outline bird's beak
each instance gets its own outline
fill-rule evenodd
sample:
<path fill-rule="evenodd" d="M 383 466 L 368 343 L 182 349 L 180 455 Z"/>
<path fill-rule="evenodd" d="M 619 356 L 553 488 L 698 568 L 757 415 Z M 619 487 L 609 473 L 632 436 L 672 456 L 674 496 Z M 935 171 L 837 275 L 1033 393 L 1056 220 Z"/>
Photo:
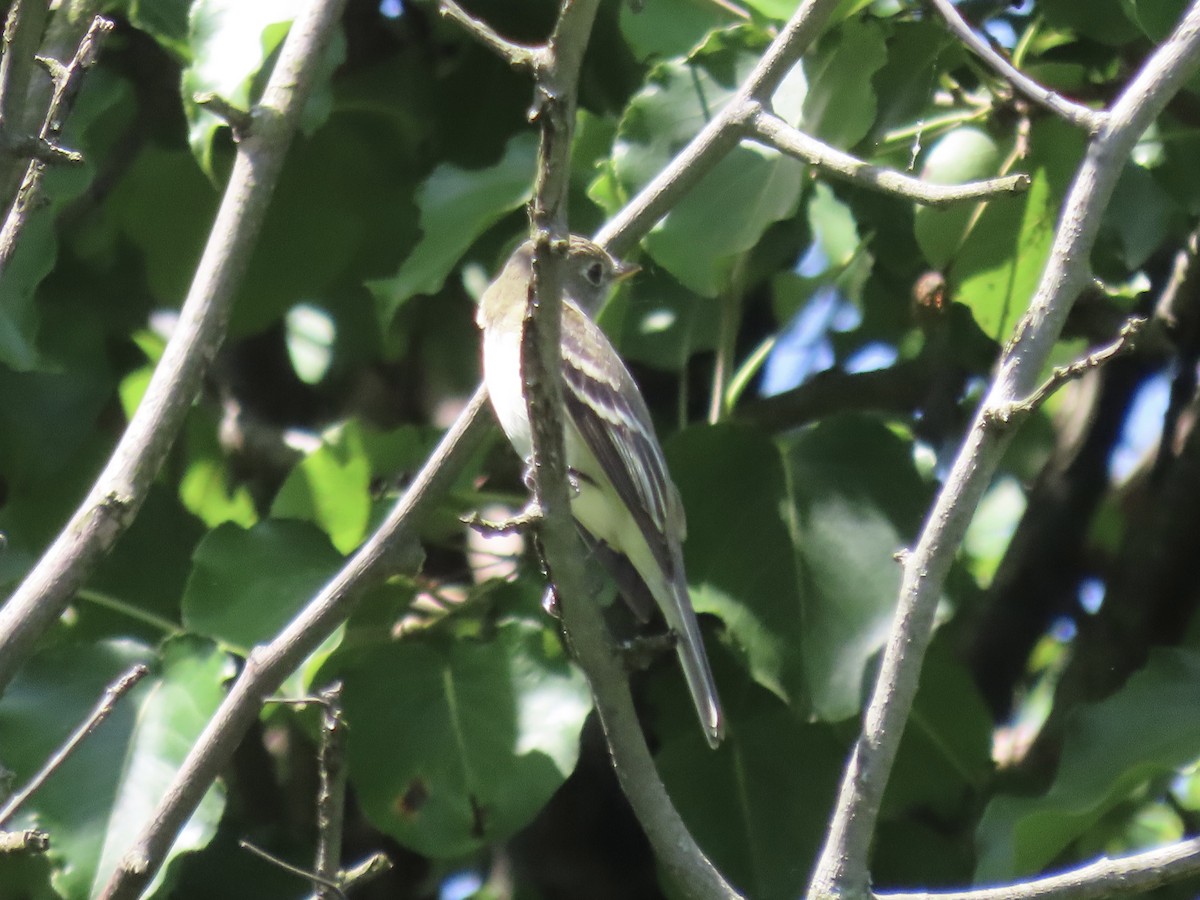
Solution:
<path fill-rule="evenodd" d="M 627 263 L 621 262 L 615 270 L 614 282 L 619 283 L 623 282 L 640 272 L 643 268 L 635 263 Z"/>

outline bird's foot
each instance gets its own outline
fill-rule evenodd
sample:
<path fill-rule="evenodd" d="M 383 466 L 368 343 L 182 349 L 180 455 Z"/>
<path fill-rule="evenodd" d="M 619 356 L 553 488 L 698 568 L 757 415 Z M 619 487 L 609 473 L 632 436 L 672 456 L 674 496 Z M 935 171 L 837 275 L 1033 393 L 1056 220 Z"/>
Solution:
<path fill-rule="evenodd" d="M 617 651 L 621 656 L 627 671 L 644 671 L 660 656 L 669 651 L 673 651 L 677 643 L 677 636 L 671 629 L 661 633 L 639 636 L 617 643 Z"/>
<path fill-rule="evenodd" d="M 489 535 L 503 535 L 524 532 L 536 526 L 542 518 L 542 511 L 540 505 L 534 500 L 530 500 L 525 507 L 513 516 L 502 520 L 493 520 L 484 518 L 476 511 L 466 516 L 461 517 L 461 521 L 482 534 Z"/>

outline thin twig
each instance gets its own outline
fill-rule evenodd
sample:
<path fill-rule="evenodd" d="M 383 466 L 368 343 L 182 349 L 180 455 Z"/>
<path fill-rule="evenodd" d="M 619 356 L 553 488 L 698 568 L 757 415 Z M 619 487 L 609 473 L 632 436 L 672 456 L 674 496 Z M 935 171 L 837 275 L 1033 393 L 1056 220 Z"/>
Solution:
<path fill-rule="evenodd" d="M 331 889 L 341 895 L 340 861 L 343 833 L 347 772 L 345 764 L 345 723 L 341 706 L 342 682 L 336 682 L 321 692 L 322 710 L 318 760 L 319 778 L 317 801 L 317 848 L 314 866 L 315 875 L 320 879 L 317 895 L 320 900 L 329 900 Z"/>
<path fill-rule="evenodd" d="M 1045 381 L 1027 397 L 989 410 L 990 419 L 993 424 L 1007 426 L 1035 411 L 1054 393 L 1069 382 L 1079 378 L 1089 371 L 1132 349 L 1136 339 L 1147 323 L 1147 318 L 1133 318 L 1128 321 L 1112 343 L 1065 366 L 1056 367 Z"/>
<path fill-rule="evenodd" d="M 1032 392 L 1072 305 L 1089 278 L 1088 263 L 1102 217 L 1123 167 L 1139 138 L 1200 61 L 1200 2 L 1193 2 L 1174 32 L 1157 48 L 1112 106 L 1105 126 L 1092 141 L 1066 199 L 1048 261 L 1027 312 L 1000 361 L 997 374 L 922 529 L 918 543 L 906 561 L 895 618 L 864 719 L 863 730 L 847 764 L 825 844 L 819 856 L 808 894 L 815 899 L 867 895 L 869 888 L 868 857 L 882 797 L 911 708 L 940 597 L 952 560 L 1012 433 L 989 426 L 990 413 Z"/>
<path fill-rule="evenodd" d="M 327 892 L 331 892 L 342 900 L 348 900 L 340 885 L 336 882 L 320 875 L 290 863 L 244 839 L 239 839 L 239 846 L 267 862 L 289 873 L 318 885 Z"/>
<path fill-rule="evenodd" d="M 220 95 L 213 92 L 201 92 L 193 95 L 193 102 L 198 106 L 203 107 L 223 121 L 231 128 L 235 140 L 240 141 L 248 136 L 253 124 L 253 118 L 250 112 L 239 107 Z"/>
<path fill-rule="evenodd" d="M 1039 84 L 1021 72 L 977 34 L 962 17 L 950 0 L 928 0 L 944 18 L 951 31 L 970 49 L 994 69 L 1018 91 L 1032 101 L 1092 135 L 1097 134 L 1106 123 L 1106 113 L 1071 101 Z"/>
<path fill-rule="evenodd" d="M 367 883 L 392 869 L 394 865 L 388 856 L 381 852 L 376 852 L 339 874 L 339 882 L 344 892 L 349 893 L 358 887 Z"/>
<path fill-rule="evenodd" d="M 748 136 L 752 139 L 806 162 L 826 174 L 926 205 L 938 207 L 964 201 L 1024 192 L 1032 182 L 1027 174 L 1019 174 L 954 185 L 933 184 L 892 170 L 869 164 L 819 141 L 790 126 L 773 114 L 760 108 L 751 116 Z"/>
<path fill-rule="evenodd" d="M 464 524 L 483 535 L 490 536 L 501 536 L 526 532 L 540 524 L 544 518 L 543 513 L 535 498 L 531 498 L 523 508 L 513 516 L 498 521 L 485 518 L 477 511 L 459 518 Z"/>
<path fill-rule="evenodd" d="M 50 846 L 50 838 L 46 832 L 36 829 L 28 829 L 23 831 L 13 832 L 0 831 L 0 856 L 7 854 L 38 854 L 47 852 Z"/>
<path fill-rule="evenodd" d="M 22 789 L 9 797 L 0 811 L 0 827 L 7 823 L 20 808 L 70 756 L 77 748 L 113 711 L 120 700 L 149 673 L 149 669 L 145 665 L 136 664 L 108 685 L 100 699 L 86 719 L 82 721 L 58 750 L 48 758 L 43 766 Z"/>
<path fill-rule="evenodd" d="M 484 46 L 491 50 L 515 68 L 528 70 L 534 67 L 542 48 L 526 46 L 506 39 L 484 22 L 472 16 L 453 0 L 439 0 L 440 14 L 453 20 Z"/>
<path fill-rule="evenodd" d="M 192 405 L 209 362 L 221 342 L 234 295 L 247 266 L 291 138 L 319 64 L 321 46 L 328 37 L 344 0 L 315 0 L 293 26 L 257 111 L 254 134 L 241 144 L 206 247 L 172 335 L 137 410 L 86 499 L 0 611 L 0 689 L 2 693 L 43 632 L 57 620 L 76 589 L 134 519 Z M 311 20 L 320 23 L 316 34 L 304 27 Z"/>
<path fill-rule="evenodd" d="M 60 71 L 51 68 L 54 79 L 54 89 L 49 107 L 36 143 L 55 149 L 66 118 L 82 85 L 83 76 L 97 61 L 101 44 L 114 27 L 112 22 L 98 15 L 93 21 L 68 66 Z M 15 251 L 21 233 L 30 215 L 37 206 L 41 193 L 41 186 L 48 158 L 54 158 L 54 153 L 34 154 L 0 231 L 0 278 L 5 273 Z M 71 162 L 75 158 L 68 154 L 66 158 Z"/>

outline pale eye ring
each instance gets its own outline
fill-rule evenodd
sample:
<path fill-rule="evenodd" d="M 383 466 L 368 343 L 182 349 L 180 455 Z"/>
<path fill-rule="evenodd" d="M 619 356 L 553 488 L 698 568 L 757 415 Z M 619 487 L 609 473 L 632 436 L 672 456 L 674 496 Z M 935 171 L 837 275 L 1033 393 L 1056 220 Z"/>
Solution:
<path fill-rule="evenodd" d="M 603 264 L 597 261 L 590 264 L 585 271 L 585 276 L 590 283 L 595 286 L 600 286 L 603 280 L 604 270 Z"/>

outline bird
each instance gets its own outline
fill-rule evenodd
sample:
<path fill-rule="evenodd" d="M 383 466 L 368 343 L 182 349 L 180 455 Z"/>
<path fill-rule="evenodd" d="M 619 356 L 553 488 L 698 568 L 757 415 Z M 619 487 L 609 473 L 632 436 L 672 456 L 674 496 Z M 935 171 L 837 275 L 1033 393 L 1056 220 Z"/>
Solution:
<path fill-rule="evenodd" d="M 597 243 L 573 234 L 568 239 L 562 278 L 562 371 L 565 413 L 564 446 L 572 490 L 571 511 L 585 543 L 612 577 L 635 615 L 646 623 L 657 607 L 672 633 L 679 662 L 708 744 L 715 749 L 724 737 L 724 717 L 687 586 L 682 551 L 687 526 L 681 497 L 671 478 L 642 393 L 606 335 L 584 310 L 597 310 L 613 285 L 637 272 L 639 267 L 622 264 Z M 499 275 L 483 293 L 475 318 L 482 332 L 484 381 L 496 416 L 511 445 L 528 464 L 532 456 L 532 440 L 521 370 L 521 341 L 528 292 L 533 274 L 533 244 L 527 240 L 513 252 Z"/>

